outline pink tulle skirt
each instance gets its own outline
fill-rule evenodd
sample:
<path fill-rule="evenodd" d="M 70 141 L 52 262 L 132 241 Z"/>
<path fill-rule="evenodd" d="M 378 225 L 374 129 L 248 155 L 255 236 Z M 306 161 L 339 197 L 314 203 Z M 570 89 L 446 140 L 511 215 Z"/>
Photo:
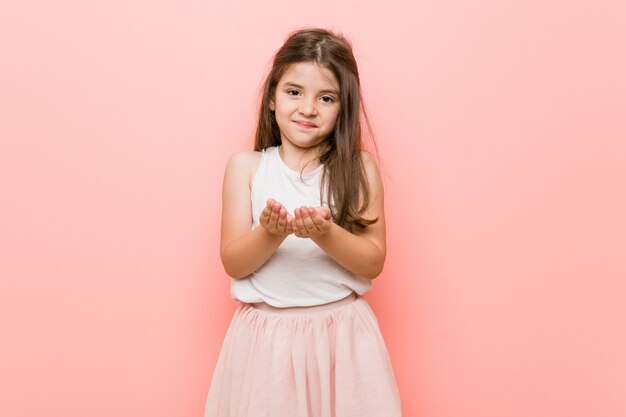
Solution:
<path fill-rule="evenodd" d="M 235 312 L 225 337 L 212 379 L 205 408 L 205 417 L 401 417 L 400 398 L 388 352 L 372 309 L 364 298 L 353 293 L 349 297 L 330 304 L 308 307 L 276 308 L 263 303 L 255 304 L 242 303 Z"/>

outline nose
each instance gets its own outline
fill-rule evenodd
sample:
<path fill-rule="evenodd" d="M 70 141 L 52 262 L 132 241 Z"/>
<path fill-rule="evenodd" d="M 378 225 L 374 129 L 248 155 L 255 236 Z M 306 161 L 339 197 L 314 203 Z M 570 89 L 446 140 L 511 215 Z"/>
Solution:
<path fill-rule="evenodd" d="M 316 101 L 313 99 L 306 99 L 302 100 L 299 108 L 299 112 L 303 115 L 308 116 L 314 116 L 317 114 Z"/>

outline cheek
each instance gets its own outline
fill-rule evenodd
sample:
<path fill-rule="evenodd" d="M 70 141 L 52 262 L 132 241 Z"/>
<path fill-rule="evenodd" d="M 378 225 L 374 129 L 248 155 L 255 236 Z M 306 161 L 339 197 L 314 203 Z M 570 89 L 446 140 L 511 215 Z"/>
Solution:
<path fill-rule="evenodd" d="M 333 112 L 330 118 L 331 119 L 333 127 L 335 125 L 339 116 L 339 111 L 337 110 Z"/>
<path fill-rule="evenodd" d="M 278 99 L 276 103 L 276 111 L 281 113 L 286 114 L 290 113 L 293 109 L 293 104 L 288 100 L 282 100 Z"/>

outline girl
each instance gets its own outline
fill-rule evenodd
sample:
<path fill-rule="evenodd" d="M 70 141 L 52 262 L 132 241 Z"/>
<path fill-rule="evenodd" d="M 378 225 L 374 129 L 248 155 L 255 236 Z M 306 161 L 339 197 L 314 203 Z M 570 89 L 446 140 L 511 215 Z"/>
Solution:
<path fill-rule="evenodd" d="M 374 313 L 362 295 L 372 288 L 372 281 L 382 270 L 386 252 L 382 186 L 376 161 L 361 149 L 361 95 L 357 66 L 349 42 L 341 36 L 322 29 L 307 29 L 292 33 L 274 57 L 272 69 L 264 84 L 254 151 L 236 153 L 228 161 L 224 177 L 221 240 L 221 257 L 225 270 L 231 277 L 231 297 L 241 302 L 234 314 L 223 343 L 207 398 L 205 417 L 399 417 L 401 413 L 399 395 L 388 353 Z"/>

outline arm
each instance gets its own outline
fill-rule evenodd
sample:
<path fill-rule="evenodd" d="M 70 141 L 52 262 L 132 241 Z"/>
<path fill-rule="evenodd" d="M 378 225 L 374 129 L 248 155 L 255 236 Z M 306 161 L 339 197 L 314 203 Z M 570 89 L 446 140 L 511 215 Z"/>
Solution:
<path fill-rule="evenodd" d="M 237 279 L 245 277 L 265 263 L 283 241 L 290 232 L 289 223 L 286 210 L 277 202 L 270 200 L 261 215 L 260 220 L 261 225 L 252 230 L 252 212 L 250 194 L 250 184 L 252 175 L 259 163 L 259 156 L 253 152 L 240 152 L 233 155 L 228 161 L 224 177 L 222 193 L 222 212 L 220 254 L 225 271 L 230 276 Z"/>
<path fill-rule="evenodd" d="M 351 233 L 329 220 L 324 218 L 318 210 L 304 207 L 296 209 L 294 221 L 294 235 L 301 237 L 309 237 L 334 260 L 345 268 L 362 277 L 373 279 L 381 273 L 386 255 L 386 234 L 384 212 L 384 200 L 382 183 L 375 160 L 368 153 L 363 154 L 365 169 L 369 185 L 370 199 L 369 205 L 363 216 L 367 218 L 374 218 L 378 217 L 378 221 L 363 230 L 358 229 Z"/>

